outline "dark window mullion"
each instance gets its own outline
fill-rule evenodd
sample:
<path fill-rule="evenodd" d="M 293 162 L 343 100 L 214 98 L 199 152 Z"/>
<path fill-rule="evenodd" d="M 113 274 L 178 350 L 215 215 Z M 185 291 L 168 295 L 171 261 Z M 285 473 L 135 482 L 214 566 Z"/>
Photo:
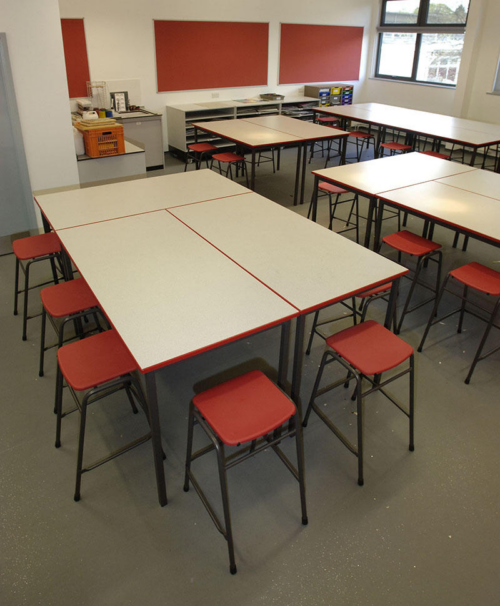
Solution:
<path fill-rule="evenodd" d="M 414 59 L 413 64 L 411 80 L 416 82 L 417 76 L 418 66 L 421 46 L 422 42 L 422 34 L 418 33 L 416 38 L 415 49 Z"/>
<path fill-rule="evenodd" d="M 420 0 L 420 4 L 418 18 L 418 25 L 421 26 L 426 26 L 427 24 L 430 1 L 431 0 Z"/>

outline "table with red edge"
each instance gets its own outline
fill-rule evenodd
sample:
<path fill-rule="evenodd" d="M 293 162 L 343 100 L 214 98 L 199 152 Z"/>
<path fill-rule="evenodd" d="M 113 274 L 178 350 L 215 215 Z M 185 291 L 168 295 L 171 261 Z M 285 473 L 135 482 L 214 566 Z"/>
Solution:
<path fill-rule="evenodd" d="M 318 185 L 320 181 L 325 181 L 366 197 L 370 198 L 365 237 L 365 247 L 369 246 L 374 213 L 376 208 L 377 200 L 381 193 L 449 177 L 464 175 L 477 172 L 487 173 L 469 166 L 415 152 L 352 164 L 313 171 L 315 179 L 312 202 L 313 206 L 312 215 L 312 220 L 316 222 Z"/>
<path fill-rule="evenodd" d="M 75 225 L 57 230 L 63 246 L 97 298 L 101 307 L 136 361 L 139 370 L 144 374 L 149 405 L 158 497 L 161 505 L 167 504 L 155 373 L 162 367 L 278 325 L 282 325 L 278 383 L 285 387 L 291 320 L 297 317 L 291 392 L 300 412 L 300 396 L 305 318 L 308 313 L 384 283 L 397 281 L 406 269 L 242 187 L 244 193 L 174 205 L 162 210 L 142 212 L 140 199 L 135 214 L 83 224 L 76 208 L 83 203 L 78 190 L 66 192 L 68 205 L 76 195 L 79 201 L 73 205 Z M 40 197 L 36 198 L 49 223 L 56 224 L 61 210 Z M 197 172 L 165 177 L 184 180 L 187 185 Z M 101 186 L 83 191 L 98 198 Z M 116 213 L 115 202 L 110 200 L 110 214 Z M 228 179 L 215 175 L 225 188 Z M 386 319 L 394 303 L 393 296 Z"/>
<path fill-rule="evenodd" d="M 278 147 L 278 171 L 279 169 L 279 150 L 282 145 L 297 145 L 297 157 L 294 197 L 294 205 L 302 204 L 304 199 L 305 179 L 307 156 L 307 146 L 317 141 L 337 139 L 341 139 L 341 164 L 345 162 L 345 150 L 348 133 L 344 131 L 311 123 L 280 115 L 281 116 L 265 116 L 254 118 L 240 118 L 236 120 L 223 120 L 193 123 L 196 142 L 198 129 L 233 142 L 240 148 L 248 148 L 251 152 L 251 170 L 250 189 L 255 190 L 255 177 L 256 155 L 258 151 L 274 147 Z"/>
<path fill-rule="evenodd" d="M 411 135 L 420 135 L 431 138 L 438 142 L 445 141 L 472 148 L 471 166 L 474 166 L 477 153 L 479 149 L 500 143 L 500 125 L 476 121 L 389 105 L 374 103 L 362 103 L 350 105 L 313 108 L 313 111 L 323 114 L 336 116 L 347 122 L 353 120 L 378 127 L 378 135 L 375 150 L 375 158 L 377 156 L 382 136 L 386 128 L 392 128 L 403 131 Z M 496 168 L 497 173 L 500 169 L 500 161 Z"/>

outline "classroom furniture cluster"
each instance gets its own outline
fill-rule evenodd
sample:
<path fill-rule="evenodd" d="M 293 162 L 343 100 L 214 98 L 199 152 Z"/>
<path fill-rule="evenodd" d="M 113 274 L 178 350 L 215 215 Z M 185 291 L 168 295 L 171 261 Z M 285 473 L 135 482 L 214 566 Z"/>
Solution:
<path fill-rule="evenodd" d="M 206 143 L 195 143 L 189 151 L 197 169 L 171 175 L 36 196 L 47 233 L 16 241 L 15 314 L 20 293 L 24 294 L 22 339 L 28 339 L 31 264 L 49 262 L 54 284 L 41 289 L 42 321 L 39 374 L 43 377 L 47 317 L 56 330 L 57 372 L 55 388 L 55 447 L 61 447 L 64 416 L 78 410 L 80 417 L 74 500 L 82 499 L 82 475 L 151 439 L 159 504 L 168 504 L 158 410 L 169 403 L 158 401 L 155 375 L 161 368 L 223 345 L 280 326 L 280 346 L 276 383 L 259 371 L 251 371 L 196 395 L 189 406 L 184 491 L 193 486 L 228 546 L 230 573 L 237 573 L 226 470 L 271 447 L 299 483 L 300 523 L 308 524 L 306 490 L 307 461 L 301 435 L 313 411 L 357 459 L 357 482 L 363 486 L 363 401 L 378 391 L 409 418 L 409 450 L 414 451 L 415 371 L 413 348 L 400 337 L 406 315 L 432 301 L 429 318 L 418 349 L 422 348 L 439 316 L 439 303 L 451 280 L 461 285 L 458 332 L 462 330 L 464 314 L 469 311 L 488 322 L 465 381 L 469 383 L 477 363 L 499 348 L 483 353 L 500 304 L 500 273 L 476 262 L 454 269 L 441 281 L 442 246 L 432 239 L 435 224 L 499 246 L 498 212 L 500 175 L 474 167 L 477 149 L 495 143 L 472 123 L 468 129 L 446 125 L 420 131 L 394 111 L 395 122 L 384 123 L 373 115 L 380 110 L 350 107 L 351 117 L 366 113 L 362 121 L 378 129 L 376 133 L 304 123 L 282 115 L 196 124 L 194 128 L 213 133 L 237 144 L 240 154 L 222 153 Z M 307 151 L 317 141 L 339 142 L 340 163 L 344 165 L 347 139 L 358 131 L 377 138 L 374 150 L 381 150 L 387 128 L 412 135 L 410 144 L 398 155 L 313 171 L 315 184 L 307 219 L 202 166 L 205 160 L 234 166 L 246 172 L 245 148 L 251 150 L 251 190 L 255 187 L 256 152 L 277 150 L 288 143 L 298 147 L 294 202 L 303 202 Z M 83 464 L 87 406 L 118 391 L 123 391 L 134 414 L 141 408 L 148 420 L 150 431 L 96 462 Z M 357 408 L 355 445 L 317 404 L 317 398 L 340 386 L 351 387 Z M 316 334 L 324 338 L 326 345 L 307 406 L 303 411 L 300 394 L 303 366 L 306 316 L 315 313 L 306 355 Z M 413 151 L 416 132 L 434 138 L 431 151 L 440 153 L 440 140 L 457 140 L 474 148 L 471 165 Z M 215 451 L 224 512 L 221 520 L 198 480 L 196 459 Z M 327 322 L 319 318 L 322 310 L 338 302 L 348 308 L 353 325 L 326 337 L 317 329 Z M 349 221 L 355 221 L 356 243 L 332 231 L 339 197 L 351 191 Z M 470 290 L 492 296 L 497 301 L 486 317 L 471 309 Z M 329 229 L 316 224 L 319 191 L 329 198 Z M 359 243 L 359 195 L 370 199 L 363 247 Z M 402 216 L 409 213 L 425 219 L 422 236 L 401 227 Z M 378 299 L 386 302 L 384 325 L 367 318 L 369 306 Z M 403 378 L 408 381 L 408 402 L 400 402 L 386 387 Z M 325 386 L 323 379 L 325 367 L 335 362 L 341 377 Z M 403 276 L 412 282 L 398 315 L 397 301 Z M 193 452 L 193 437 L 199 426 L 209 443 Z M 433 285 L 422 283 L 422 275 L 431 260 L 436 270 Z M 382 224 L 387 219 L 399 221 L 397 232 L 382 236 Z M 415 290 L 424 287 L 431 291 L 431 297 L 412 306 Z M 295 437 L 296 465 L 285 452 L 285 439 Z M 397 252 L 398 264 L 380 254 L 383 246 Z M 412 272 L 401 264 L 404 255 L 417 261 Z M 288 384 L 288 358 L 292 342 L 291 380 Z M 24 287 L 19 286 L 20 270 L 25 274 Z M 69 394 L 77 406 L 68 408 Z M 68 323 L 75 327 L 69 338 Z"/>

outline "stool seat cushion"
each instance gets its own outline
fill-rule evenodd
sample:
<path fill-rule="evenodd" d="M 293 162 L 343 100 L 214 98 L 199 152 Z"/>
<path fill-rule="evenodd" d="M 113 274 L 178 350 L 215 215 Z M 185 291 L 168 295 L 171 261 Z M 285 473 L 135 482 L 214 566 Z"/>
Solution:
<path fill-rule="evenodd" d="M 20 260 L 26 260 L 33 259 L 60 252 L 61 248 L 60 242 L 58 236 L 53 232 L 48 233 L 15 240 L 12 245 L 15 256 Z"/>
<path fill-rule="evenodd" d="M 348 193 L 348 191 L 342 188 L 332 184 L 324 182 L 323 182 L 318 185 L 318 189 L 333 194 L 343 194 Z"/>
<path fill-rule="evenodd" d="M 327 345 L 334 350 L 362 374 L 369 376 L 382 373 L 394 368 L 410 357 L 413 353 L 413 348 L 407 343 L 377 322 L 371 320 L 351 327 L 333 335 L 326 340 Z"/>
<path fill-rule="evenodd" d="M 208 143 L 195 143 L 197 144 L 192 144 L 188 145 L 188 149 L 194 152 L 199 152 L 197 153 L 213 151 L 218 149 L 217 147 Z"/>
<path fill-rule="evenodd" d="M 394 150 L 396 151 L 411 150 L 412 148 L 411 146 L 403 144 L 396 142 L 389 142 L 385 143 L 382 143 L 381 146 L 382 147 L 386 149 Z"/>
<path fill-rule="evenodd" d="M 332 116 L 321 116 L 317 118 L 319 122 L 332 123 L 338 123 L 339 119 L 339 118 Z"/>
<path fill-rule="evenodd" d="M 441 245 L 411 232 L 404 230 L 384 237 L 383 242 L 395 249 L 404 253 L 419 257 L 441 248 Z"/>
<path fill-rule="evenodd" d="M 296 412 L 295 406 L 287 396 L 269 379 L 261 371 L 252 371 L 208 390 L 194 397 L 192 402 L 224 444 L 232 446 L 248 442 L 261 437 L 279 427 L 290 419 Z"/>
<path fill-rule="evenodd" d="M 451 271 L 450 275 L 461 283 L 481 292 L 494 296 L 500 296 L 500 273 L 476 262 L 473 262 Z"/>
<path fill-rule="evenodd" d="M 452 156 L 441 153 L 433 151 L 422 151 L 424 152 L 419 152 L 421 153 L 430 156 L 442 159 L 449 160 L 452 158 L 450 157 Z"/>
<path fill-rule="evenodd" d="M 361 131 L 352 131 L 348 133 L 350 137 L 361 138 L 373 138 L 373 136 L 372 134 Z"/>
<path fill-rule="evenodd" d="M 215 154 L 211 157 L 215 160 L 226 163 L 230 163 L 243 161 L 246 159 L 245 158 L 236 154 L 232 152 L 225 152 L 223 153 Z"/>
<path fill-rule="evenodd" d="M 45 288 L 41 292 L 42 304 L 49 315 L 53 317 L 60 318 L 86 310 L 98 306 L 98 302 L 94 295 L 83 278 L 79 278 Z"/>
<path fill-rule="evenodd" d="M 114 329 L 72 343 L 61 347 L 57 353 L 59 365 L 62 373 L 69 385 L 77 391 L 81 391 L 92 388 L 134 371 L 138 368 L 134 359 Z"/>
<path fill-rule="evenodd" d="M 365 292 L 361 293 L 357 295 L 356 296 L 361 299 L 369 297 L 386 291 L 390 291 L 392 287 L 392 281 L 391 283 L 387 283 L 373 288 Z"/>

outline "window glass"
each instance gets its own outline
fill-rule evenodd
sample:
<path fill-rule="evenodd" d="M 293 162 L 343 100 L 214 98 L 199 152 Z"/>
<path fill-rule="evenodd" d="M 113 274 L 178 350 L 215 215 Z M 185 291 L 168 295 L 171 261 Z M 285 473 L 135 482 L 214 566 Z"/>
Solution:
<path fill-rule="evenodd" d="M 384 24 L 392 24 L 409 25 L 417 23 L 420 0 L 388 0 L 386 3 Z"/>
<path fill-rule="evenodd" d="M 451 85 L 456 85 L 464 41 L 464 34 L 422 34 L 422 39 L 419 57 L 417 73 L 417 80 L 427 82 L 439 83 Z"/>
<path fill-rule="evenodd" d="M 427 23 L 434 24 L 460 24 L 465 25 L 467 20 L 467 15 L 469 7 L 469 0 L 445 0 L 433 1 L 431 0 L 427 18 Z"/>
<path fill-rule="evenodd" d="M 400 33 L 383 33 L 381 42 L 379 66 L 379 73 L 388 76 L 410 78 L 412 73 L 414 58 L 416 38 L 416 34 Z"/>

